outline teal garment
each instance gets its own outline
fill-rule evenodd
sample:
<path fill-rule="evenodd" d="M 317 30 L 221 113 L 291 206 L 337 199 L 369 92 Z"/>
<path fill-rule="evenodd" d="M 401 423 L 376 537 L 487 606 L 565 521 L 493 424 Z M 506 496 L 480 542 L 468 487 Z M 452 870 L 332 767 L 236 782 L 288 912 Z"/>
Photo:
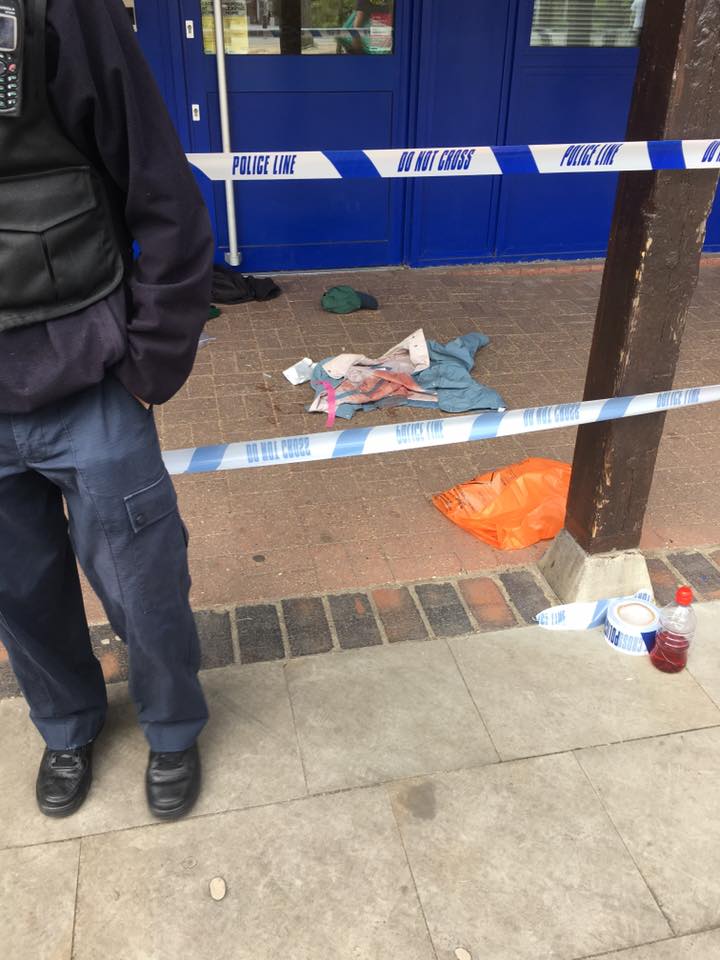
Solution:
<path fill-rule="evenodd" d="M 364 309 L 377 310 L 379 306 L 377 299 L 370 295 L 356 290 L 350 286 L 343 285 L 330 288 L 324 293 L 321 299 L 321 306 L 327 312 L 338 314 L 347 314 Z"/>
<path fill-rule="evenodd" d="M 488 409 L 493 410 L 505 409 L 506 405 L 497 391 L 477 382 L 471 375 L 477 351 L 489 344 L 489 337 L 480 333 L 470 333 L 455 339 L 444 345 L 432 340 L 428 341 L 430 368 L 414 375 L 418 385 L 439 395 L 437 407 L 442 411 L 454 413 Z"/>
<path fill-rule="evenodd" d="M 434 341 L 427 341 L 431 367 L 414 375 L 415 381 L 424 389 L 432 391 L 438 396 L 438 401 L 420 401 L 397 398 L 392 398 L 361 404 L 342 403 L 343 394 L 339 392 L 337 398 L 336 418 L 350 420 L 358 410 L 367 411 L 389 407 L 407 406 L 439 410 L 450 413 L 506 409 L 506 404 L 498 392 L 474 380 L 471 374 L 477 351 L 489 343 L 489 338 L 485 334 L 471 333 L 455 339 L 444 345 Z M 324 366 L 328 359 L 315 366 L 311 383 L 316 395 L 325 391 L 323 383 L 328 382 L 337 388 L 344 381 L 331 378 L 326 372 Z"/>

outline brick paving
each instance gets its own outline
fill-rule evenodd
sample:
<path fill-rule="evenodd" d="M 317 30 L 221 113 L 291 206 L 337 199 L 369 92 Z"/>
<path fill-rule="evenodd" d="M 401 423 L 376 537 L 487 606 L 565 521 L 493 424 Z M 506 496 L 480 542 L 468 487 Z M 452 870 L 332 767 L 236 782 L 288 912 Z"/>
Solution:
<path fill-rule="evenodd" d="M 369 597 L 359 593 L 330 596 L 329 601 L 330 610 L 336 629 L 339 644 L 342 649 L 349 649 L 380 644 L 382 641 L 378 624 Z"/>
<path fill-rule="evenodd" d="M 362 271 L 358 273 L 278 277 L 284 294 L 270 303 L 223 307 L 223 315 L 207 325 L 214 342 L 200 351 L 192 377 L 177 397 L 156 412 L 164 450 L 324 430 L 325 417 L 303 412 L 312 394 L 309 386 L 292 387 L 280 372 L 304 355 L 317 360 L 348 349 L 378 355 L 421 325 L 428 337 L 444 341 L 473 330 L 488 333 L 492 343 L 478 354 L 474 376 L 499 390 L 511 408 L 580 399 L 603 266 L 599 262 L 465 267 L 447 269 Z M 192 600 L 195 608 L 255 605 L 288 598 L 357 591 L 534 565 L 547 547 L 543 544 L 521 551 L 496 551 L 451 524 L 432 506 L 431 495 L 485 471 L 537 454 L 571 461 L 575 430 L 565 429 L 519 437 L 337 461 L 181 477 L 176 480 L 181 508 L 191 536 Z M 645 550 L 720 548 L 720 511 L 716 478 L 720 464 L 719 408 L 714 405 L 669 413 L 641 544 Z M 677 387 L 720 382 L 720 256 L 705 259 L 690 314 L 677 377 Z M 382 308 L 341 317 L 324 313 L 318 303 L 324 288 L 337 283 L 348 283 L 377 295 Z M 401 408 L 356 415 L 352 425 L 370 425 L 426 418 L 429 412 Z M 94 624 L 106 620 L 100 605 L 87 588 L 88 614 Z M 263 632 L 254 642 L 264 652 Z"/>
<path fill-rule="evenodd" d="M 407 587 L 398 588 L 383 588 L 373 591 L 371 595 L 376 607 L 389 642 L 412 641 L 426 640 L 428 633 L 422 618 Z"/>
<path fill-rule="evenodd" d="M 433 633 L 439 637 L 451 637 L 467 633 L 472 630 L 472 624 L 454 586 L 450 583 L 429 583 L 416 586 L 416 594 Z"/>
<path fill-rule="evenodd" d="M 349 600 L 317 600 L 324 595 L 367 594 L 387 640 L 422 639 L 430 627 L 431 612 L 420 614 L 405 584 L 460 578 L 462 605 L 455 615 L 501 626 L 516 620 L 498 596 L 502 581 L 484 576 L 502 571 L 506 584 L 513 568 L 533 568 L 547 545 L 511 552 L 492 550 L 449 522 L 432 506 L 431 495 L 483 472 L 535 454 L 571 460 L 575 430 L 566 429 L 521 437 L 315 464 L 304 464 L 178 478 L 179 500 L 190 533 L 194 609 L 221 608 L 234 616 L 232 626 L 210 616 L 203 622 L 204 666 L 216 666 L 233 657 L 245 663 L 331 649 L 336 640 L 326 626 L 329 601 L 350 611 L 354 630 L 374 632 Z M 164 449 L 324 430 L 324 417 L 303 412 L 311 388 L 290 386 L 280 372 L 305 354 L 317 360 L 347 349 L 378 355 L 421 325 L 428 337 L 443 340 L 478 329 L 490 335 L 490 346 L 479 352 L 474 376 L 499 390 L 512 408 L 581 398 L 602 267 L 592 262 L 383 271 L 279 277 L 284 294 L 272 303 L 224 307 L 222 316 L 207 326 L 216 341 L 200 351 L 193 375 L 178 397 L 156 412 Z M 720 453 L 717 405 L 669 413 L 649 504 L 642 547 L 660 555 L 651 561 L 659 602 L 667 602 L 679 580 L 694 578 L 708 599 L 720 596 L 720 512 L 717 481 Z M 707 257 L 691 308 L 676 383 L 678 387 L 720 382 L 720 257 Z M 381 310 L 340 317 L 323 313 L 318 300 L 326 286 L 346 282 L 379 296 Z M 98 602 L 85 587 L 94 642 L 109 677 L 124 676 L 127 666 L 124 647 L 115 641 Z M 355 426 L 425 418 L 429 412 L 401 408 L 356 415 Z M 4 650 L 0 649 L 0 690 L 14 690 Z M 702 547 L 702 559 L 685 558 L 684 553 Z M 533 613 L 538 596 L 521 601 Z"/>
<path fill-rule="evenodd" d="M 678 584 L 678 577 L 663 559 L 659 557 L 649 557 L 647 561 L 648 570 L 654 587 L 654 594 L 657 605 L 663 606 L 669 603 L 674 599 Z"/>
<path fill-rule="evenodd" d="M 462 596 L 466 604 L 477 623 L 482 625 L 484 629 L 499 629 L 514 626 L 516 622 L 515 617 L 498 585 L 489 577 L 465 579 L 458 584 Z"/>
<path fill-rule="evenodd" d="M 348 349 L 377 355 L 421 325 L 428 337 L 444 340 L 478 329 L 491 336 L 491 345 L 479 353 L 474 376 L 501 391 L 510 407 L 561 402 L 581 397 L 601 274 L 600 263 L 517 265 L 279 277 L 284 294 L 272 303 L 223 307 L 223 316 L 207 325 L 215 341 L 200 352 L 194 374 L 180 395 L 157 413 L 164 449 L 324 430 L 324 417 L 303 412 L 312 392 L 308 386 L 292 387 L 280 371 L 303 356 L 319 359 Z M 546 545 L 515 552 L 494 551 L 450 523 L 432 506 L 430 495 L 488 470 L 534 454 L 571 460 L 575 433 L 570 429 L 491 441 L 324 463 L 277 467 L 178 478 L 181 508 L 190 530 L 194 606 L 252 604 L 305 595 L 351 591 L 534 564 Z M 717 406 L 670 413 L 660 453 L 643 538 L 646 550 L 720 546 L 720 517 L 716 478 L 720 456 Z M 707 258 L 690 312 L 676 385 L 680 386 L 720 382 L 720 258 Z M 325 287 L 345 281 L 378 296 L 382 309 L 340 317 L 323 313 L 318 303 Z M 402 409 L 356 415 L 352 425 L 369 425 L 424 418 L 428 412 Z M 88 604 L 92 621 L 105 619 L 92 598 Z"/>
<path fill-rule="evenodd" d="M 197 610 L 195 614 L 202 646 L 202 669 L 287 660 L 359 648 L 436 639 L 446 639 L 533 624 L 537 612 L 558 602 L 535 566 L 441 580 L 329 595 L 286 598 L 275 602 Z M 705 602 L 720 599 L 720 552 L 654 552 L 646 557 L 657 604 L 661 606 L 673 600 L 678 583 L 689 583 L 694 589 L 696 601 Z M 113 683 L 127 679 L 128 665 L 126 647 L 107 624 L 97 624 L 91 630 L 94 651 L 101 664 L 107 681 Z M 0 644 L 0 699 L 17 695 L 18 689 Z"/>
<path fill-rule="evenodd" d="M 720 571 L 705 557 L 698 553 L 693 552 L 689 553 L 669 553 L 668 560 L 681 575 L 684 580 L 697 584 L 707 599 L 720 599 Z"/>

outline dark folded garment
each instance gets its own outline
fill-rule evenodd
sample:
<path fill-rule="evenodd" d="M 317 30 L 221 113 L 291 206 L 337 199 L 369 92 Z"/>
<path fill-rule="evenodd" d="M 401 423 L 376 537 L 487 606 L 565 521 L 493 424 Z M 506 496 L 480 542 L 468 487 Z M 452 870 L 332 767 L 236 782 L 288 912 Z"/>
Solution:
<path fill-rule="evenodd" d="M 252 301 L 265 301 L 277 297 L 281 292 L 280 287 L 270 278 L 255 278 L 251 276 L 246 276 L 227 267 L 216 265 L 213 269 L 212 301 L 216 303 L 229 304 L 234 304 Z"/>

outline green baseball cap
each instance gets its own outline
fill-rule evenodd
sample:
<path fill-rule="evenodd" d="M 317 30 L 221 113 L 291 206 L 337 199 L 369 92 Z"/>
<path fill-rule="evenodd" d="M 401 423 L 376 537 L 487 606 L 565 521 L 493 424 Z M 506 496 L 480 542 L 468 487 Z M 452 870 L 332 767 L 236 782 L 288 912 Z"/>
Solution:
<path fill-rule="evenodd" d="M 328 312 L 339 314 L 346 314 L 363 309 L 377 310 L 379 307 L 377 299 L 368 294 L 360 292 L 349 286 L 336 286 L 327 290 L 322 297 L 321 302 L 322 308 Z"/>

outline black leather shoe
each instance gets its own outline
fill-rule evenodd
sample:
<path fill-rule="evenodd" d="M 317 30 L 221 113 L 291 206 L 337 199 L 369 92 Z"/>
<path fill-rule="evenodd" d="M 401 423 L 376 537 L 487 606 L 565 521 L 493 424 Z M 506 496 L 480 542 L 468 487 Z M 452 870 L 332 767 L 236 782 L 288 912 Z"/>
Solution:
<path fill-rule="evenodd" d="M 192 809 L 199 795 L 201 782 L 201 768 L 198 747 L 195 743 L 190 749 L 178 752 L 150 752 L 146 777 L 146 787 L 148 803 L 151 811 L 157 818 L 168 820 L 177 819 L 185 815 Z"/>
<path fill-rule="evenodd" d="M 36 794 L 38 805 L 42 813 L 51 817 L 63 817 L 71 815 L 79 809 L 88 794 L 92 781 L 92 758 L 93 742 L 76 749 L 61 751 L 45 749 L 41 762 L 36 783 Z"/>

